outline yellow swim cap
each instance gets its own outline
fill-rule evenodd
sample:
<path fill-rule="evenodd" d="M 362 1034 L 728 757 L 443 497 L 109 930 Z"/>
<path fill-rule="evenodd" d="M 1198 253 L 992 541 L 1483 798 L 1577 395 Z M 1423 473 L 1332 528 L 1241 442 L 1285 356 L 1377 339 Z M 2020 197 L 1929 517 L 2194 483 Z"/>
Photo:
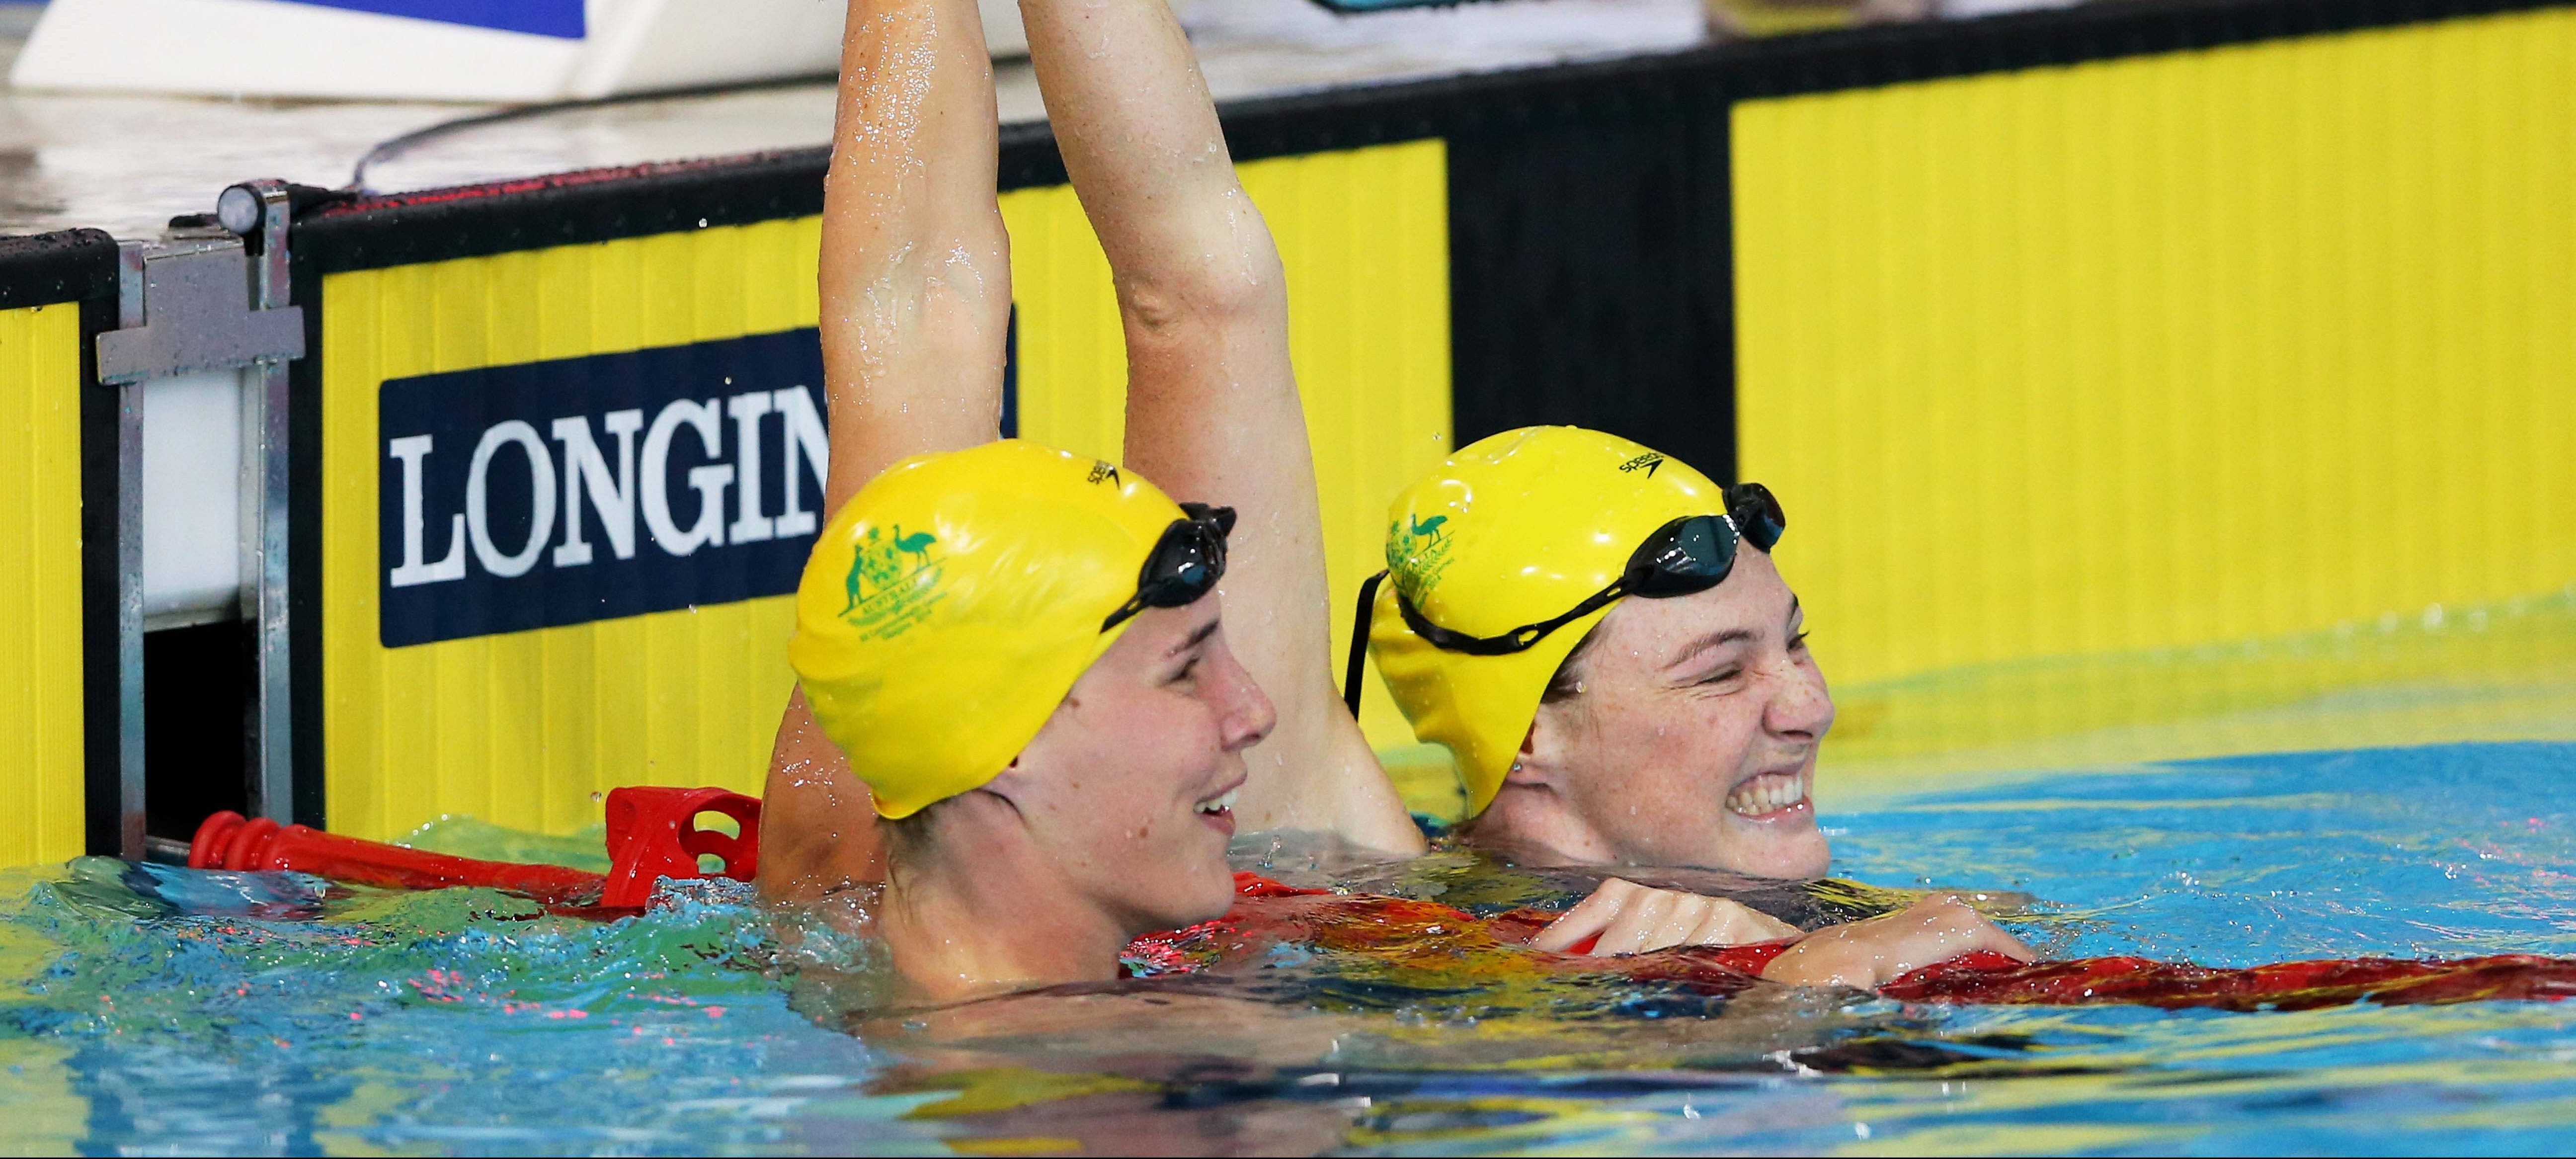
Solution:
<path fill-rule="evenodd" d="M 1564 614 L 1618 579 L 1640 544 L 1673 519 L 1726 512 L 1727 500 L 1718 484 L 1678 461 L 1625 439 L 1577 427 L 1551 426 L 1508 430 L 1465 447 L 1394 500 L 1386 549 L 1390 580 L 1377 595 L 1370 630 L 1370 647 L 1386 682 L 1420 740 L 1448 746 L 1464 779 L 1471 817 L 1492 803 L 1527 733 L 1547 684 L 1566 658 L 1616 602 L 1560 627 L 1524 651 L 1485 657 L 1438 649 L 1408 627 L 1395 601 L 1399 590 L 1432 624 L 1456 632 L 1490 637 Z"/>
<path fill-rule="evenodd" d="M 814 716 L 872 790 L 879 815 L 897 819 L 991 781 L 1027 746 L 1079 677 L 1126 629 L 1127 620 L 1104 632 L 1103 620 L 1137 594 L 1140 574 L 1162 536 L 1185 513 L 1157 487 L 1106 463 L 1017 439 L 904 460 L 873 480 L 835 514 L 812 551 L 797 594 L 797 628 L 788 652 Z"/>

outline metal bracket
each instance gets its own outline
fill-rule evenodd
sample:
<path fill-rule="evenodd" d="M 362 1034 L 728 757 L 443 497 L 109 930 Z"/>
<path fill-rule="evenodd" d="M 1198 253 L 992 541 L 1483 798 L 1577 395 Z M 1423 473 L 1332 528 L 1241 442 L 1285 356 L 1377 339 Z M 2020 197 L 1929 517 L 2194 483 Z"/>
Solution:
<path fill-rule="evenodd" d="M 284 181 L 262 180 L 227 188 L 218 200 L 218 221 L 242 236 L 251 259 L 249 288 L 259 317 L 291 317 L 295 328 L 290 354 L 260 360 L 244 381 L 241 554 L 244 579 L 256 593 L 256 698 L 247 738 L 253 812 L 283 824 L 322 820 L 298 816 L 295 802 L 289 583 L 290 374 L 286 359 L 304 356 L 303 311 L 291 304 L 290 230 L 300 191 Z M 237 228 L 255 222 L 253 231 Z"/>
<path fill-rule="evenodd" d="M 134 380 L 113 386 L 117 394 L 117 633 L 119 710 L 118 769 L 119 856 L 140 861 L 147 853 L 142 532 L 142 383 Z M 119 246 L 119 327 L 141 327 L 146 273 L 143 243 L 127 242 Z"/>
<path fill-rule="evenodd" d="M 120 329 L 98 335 L 98 379 L 121 388 L 120 473 L 137 508 L 120 514 L 121 571 L 133 582 L 120 627 L 123 694 L 136 732 L 122 745 L 122 844 L 128 858 L 148 852 L 143 827 L 140 477 L 142 384 L 148 380 L 201 371 L 243 369 L 239 552 L 245 613 L 256 621 L 254 704 L 245 732 L 249 803 L 255 815 L 295 822 L 288 584 L 289 361 L 305 356 L 305 314 L 289 302 L 288 232 L 299 195 L 309 202 L 316 193 L 275 181 L 256 181 L 224 190 L 215 216 L 232 236 L 208 236 L 200 229 L 121 249 Z"/>
<path fill-rule="evenodd" d="M 290 305 L 253 309 L 254 272 L 245 244 L 235 237 L 145 244 L 136 252 L 141 262 L 141 303 L 120 303 L 124 313 L 139 322 L 98 336 L 99 378 L 105 384 L 122 384 L 186 373 L 284 361 L 303 357 L 305 332 L 301 308 Z"/>

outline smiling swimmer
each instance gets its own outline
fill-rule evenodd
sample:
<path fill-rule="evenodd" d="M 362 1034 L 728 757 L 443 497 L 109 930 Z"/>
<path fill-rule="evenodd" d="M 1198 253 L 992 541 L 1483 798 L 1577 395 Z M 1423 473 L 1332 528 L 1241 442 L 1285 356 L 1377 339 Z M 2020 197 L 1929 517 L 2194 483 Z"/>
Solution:
<path fill-rule="evenodd" d="M 1369 581 L 1352 646 L 1349 687 L 1356 689 L 1362 639 L 1419 739 L 1449 748 L 1469 796 L 1461 838 L 1528 864 L 1695 866 L 1771 878 L 1818 878 L 1830 868 L 1830 849 L 1810 802 L 1818 750 L 1835 717 L 1830 692 L 1806 642 L 1802 609 L 1769 557 L 1788 525 L 1780 503 L 1758 483 L 1722 487 L 1686 464 L 1626 439 L 1577 427 L 1533 427 L 1499 433 L 1462 449 L 1392 503 L 1384 574 Z M 2028 957 L 2027 949 L 1954 897 L 1933 897 L 1904 912 L 1824 931 L 1784 955 L 1765 976 L 1868 986 L 1886 979 L 1891 947 L 1925 938 Z"/>
<path fill-rule="evenodd" d="M 1285 281 L 1271 236 L 1236 175 L 1187 41 L 1162 0 L 1030 0 L 1022 10 L 1057 142 L 1115 280 L 1129 364 L 1123 463 L 1109 464 L 1016 443 L 993 444 L 1010 326 L 1011 268 L 995 192 L 999 128 L 975 0 L 852 0 L 821 233 L 821 330 L 832 437 L 826 500 L 836 512 L 799 592 L 798 676 L 770 775 L 759 884 L 769 900 L 794 904 L 884 882 L 878 925 L 918 1000 L 1113 976 L 1125 938 L 1224 910 L 1227 826 L 1315 831 L 1401 857 L 1422 841 L 1333 688 L 1318 496 L 1287 339 Z M 1762 940 L 1794 931 L 1739 904 L 1608 881 L 1546 938 L 1636 948 Z M 1113 616 L 1154 585 L 1138 578 L 1171 536 L 1195 545 L 1216 597 Z M 1214 509 L 1189 516 L 1143 479 L 1246 513 L 1239 528 Z M 1219 630 L 1220 601 L 1240 634 Z"/>
<path fill-rule="evenodd" d="M 1132 937 L 1224 913 L 1234 891 L 1224 852 L 1235 827 L 1231 807 L 1247 777 L 1242 752 L 1274 727 L 1274 709 L 1227 648 L 1214 586 L 1224 573 L 1232 511 L 1177 504 L 1131 472 L 1020 440 L 903 461 L 867 485 L 826 527 L 802 577 L 790 657 L 813 715 L 867 785 L 886 834 L 887 883 L 875 920 L 909 1000 L 938 1004 L 1003 989 L 1114 977 L 1119 952 Z"/>
<path fill-rule="evenodd" d="M 1787 525 L 1778 503 L 1758 484 L 1723 488 L 1686 464 L 1625 439 L 1576 427 L 1532 427 L 1498 434 L 1466 447 L 1399 496 L 1391 508 L 1386 572 L 1366 616 L 1367 639 L 1393 696 L 1421 739 L 1450 748 L 1469 794 L 1465 838 L 1539 863 L 1689 865 L 1775 878 L 1822 876 L 1830 855 L 1808 799 L 1818 747 L 1835 718 L 1832 698 L 1805 642 L 1800 607 L 1768 557 Z"/>
<path fill-rule="evenodd" d="M 1233 511 L 1174 502 L 1132 472 L 1016 439 L 899 462 L 860 491 L 825 528 L 801 578 L 790 658 L 813 716 L 867 786 L 885 838 L 887 878 L 872 920 L 893 961 L 898 1005 L 939 1005 L 1044 985 L 1113 979 L 1130 940 L 1224 915 L 1236 897 L 1225 849 L 1236 828 L 1231 806 L 1249 777 L 1243 754 L 1276 726 L 1275 710 L 1229 649 L 1217 586 L 1225 574 Z M 1794 929 L 1729 921 L 1714 900 L 1613 882 L 1538 936 L 1543 949 L 1599 934 L 1610 951 L 1794 936 Z M 1824 932 L 1782 955 L 1781 978 L 1855 929 Z M 1897 953 L 1907 967 L 1943 956 L 1954 936 L 1945 928 Z M 1688 929 L 1659 929 L 1688 914 Z"/>

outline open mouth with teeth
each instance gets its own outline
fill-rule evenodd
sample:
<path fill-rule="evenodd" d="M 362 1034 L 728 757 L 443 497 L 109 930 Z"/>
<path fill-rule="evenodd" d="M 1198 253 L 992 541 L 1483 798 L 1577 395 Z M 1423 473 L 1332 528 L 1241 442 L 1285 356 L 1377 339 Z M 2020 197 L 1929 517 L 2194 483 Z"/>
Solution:
<path fill-rule="evenodd" d="M 1765 821 L 1784 820 L 1812 812 L 1808 800 L 1810 774 L 1803 770 L 1789 773 L 1763 773 L 1735 787 L 1726 797 L 1725 806 L 1733 814 L 1749 819 Z"/>
<path fill-rule="evenodd" d="M 1195 809 L 1200 817 L 1229 837 L 1235 833 L 1235 821 L 1232 810 L 1240 791 L 1240 784 L 1220 795 L 1198 802 Z"/>

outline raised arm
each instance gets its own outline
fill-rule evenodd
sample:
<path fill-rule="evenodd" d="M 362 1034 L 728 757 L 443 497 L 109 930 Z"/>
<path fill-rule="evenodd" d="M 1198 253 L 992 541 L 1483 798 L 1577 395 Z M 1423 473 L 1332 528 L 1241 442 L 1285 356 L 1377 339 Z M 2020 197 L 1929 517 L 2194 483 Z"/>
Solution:
<path fill-rule="evenodd" d="M 825 509 L 835 510 L 878 472 L 910 455 L 973 446 L 996 438 L 1011 297 L 1006 237 L 995 197 L 998 130 L 990 61 L 975 0 L 849 0 L 832 159 L 826 175 L 820 262 L 820 330 L 828 396 L 831 452 Z M 771 898 L 799 901 L 878 876 L 874 816 L 866 789 L 811 720 L 800 694 L 791 701 L 776 744 L 765 797 L 760 884 Z"/>
<path fill-rule="evenodd" d="M 1237 808 L 1249 827 L 1333 830 L 1360 843 L 1395 852 L 1416 852 L 1422 841 L 1334 688 L 1319 507 L 1309 444 L 1288 351 L 1288 310 L 1282 265 L 1266 225 L 1236 177 L 1205 82 L 1166 0 L 1020 0 L 1041 89 L 1070 176 L 1113 269 L 1130 361 L 1124 461 L 1176 497 L 1233 506 L 1240 512 L 1222 592 L 1230 645 L 1279 709 L 1279 728 L 1252 752 L 1253 775 Z"/>

